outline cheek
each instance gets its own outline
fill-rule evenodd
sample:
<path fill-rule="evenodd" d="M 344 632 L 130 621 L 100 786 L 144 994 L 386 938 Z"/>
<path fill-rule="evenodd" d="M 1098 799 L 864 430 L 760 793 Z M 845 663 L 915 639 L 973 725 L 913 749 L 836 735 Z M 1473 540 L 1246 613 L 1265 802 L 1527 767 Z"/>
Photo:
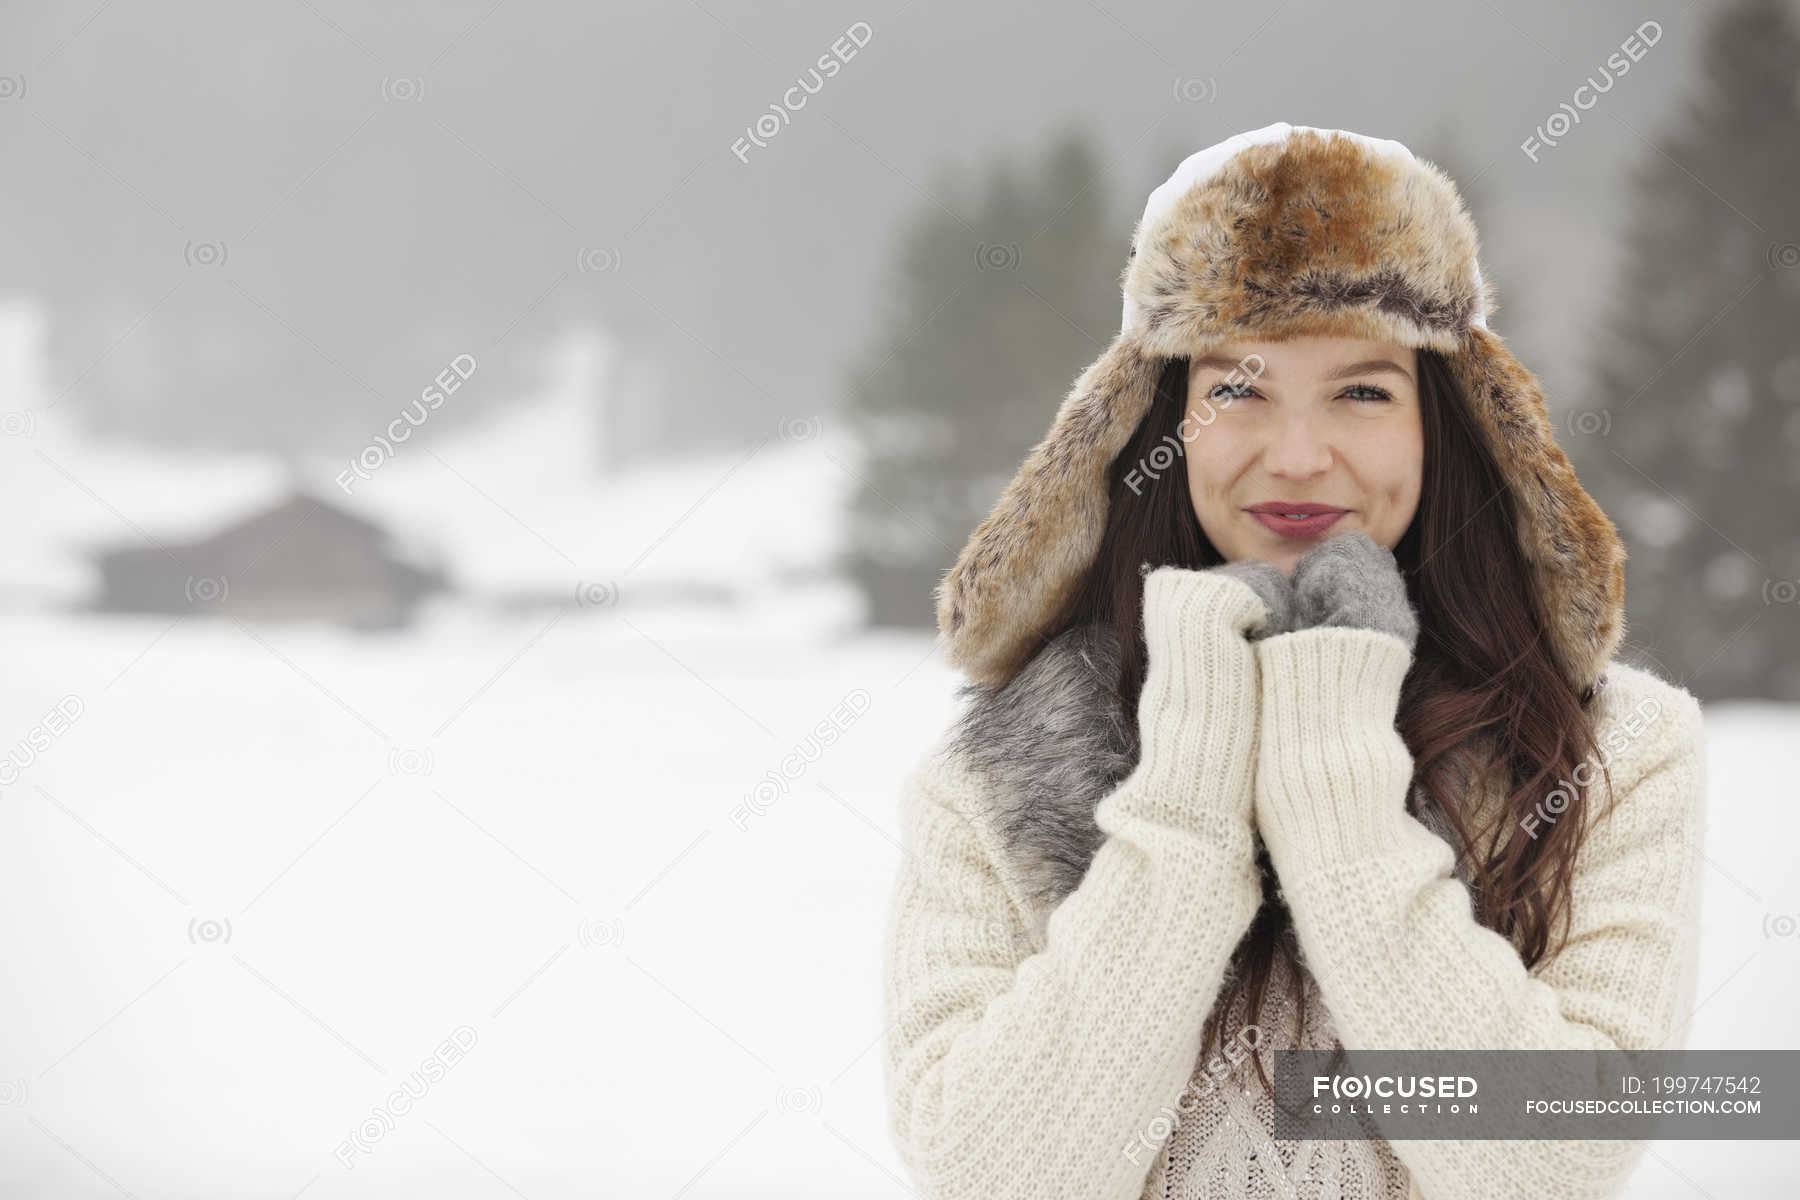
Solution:
<path fill-rule="evenodd" d="M 1390 508 L 1389 519 L 1399 525 L 1402 532 L 1415 513 L 1422 488 L 1423 454 L 1422 432 L 1415 426 L 1410 429 L 1394 431 L 1392 435 L 1382 438 L 1380 446 L 1371 446 L 1368 462 L 1382 464 L 1374 480 L 1378 493 Z"/>
<path fill-rule="evenodd" d="M 1406 494 L 1415 504 L 1421 492 L 1424 456 L 1423 432 L 1415 425 L 1407 444 L 1408 466 L 1405 477 Z"/>
<path fill-rule="evenodd" d="M 1253 551 L 1253 546 L 1246 542 L 1247 533 L 1237 520 L 1234 490 L 1254 457 L 1254 449 L 1241 437 L 1234 437 L 1216 425 L 1205 429 L 1187 446 L 1186 462 L 1187 480 L 1192 509 L 1204 535 L 1226 560 L 1236 560 Z"/>
<path fill-rule="evenodd" d="M 1221 435 L 1215 427 L 1202 430 L 1185 448 L 1186 471 L 1190 492 L 1197 505 L 1216 500 L 1225 494 L 1241 470 L 1242 451 L 1230 437 Z"/>

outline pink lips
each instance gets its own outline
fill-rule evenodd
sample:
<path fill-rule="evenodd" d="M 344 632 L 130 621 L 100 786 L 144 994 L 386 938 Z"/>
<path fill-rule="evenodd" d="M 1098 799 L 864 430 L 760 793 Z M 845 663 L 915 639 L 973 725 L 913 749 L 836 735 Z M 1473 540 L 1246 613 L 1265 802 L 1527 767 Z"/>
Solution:
<path fill-rule="evenodd" d="M 1246 510 L 1267 528 L 1281 536 L 1291 538 L 1314 538 L 1327 531 L 1350 510 L 1318 503 L 1274 501 L 1254 505 Z"/>

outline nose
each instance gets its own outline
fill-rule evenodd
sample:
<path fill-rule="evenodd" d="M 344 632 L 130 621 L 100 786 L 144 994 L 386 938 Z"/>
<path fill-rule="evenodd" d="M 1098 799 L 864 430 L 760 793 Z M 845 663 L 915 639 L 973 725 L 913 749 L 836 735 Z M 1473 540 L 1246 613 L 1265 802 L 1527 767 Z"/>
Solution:
<path fill-rule="evenodd" d="M 1333 460 L 1332 448 L 1324 430 L 1319 424 L 1314 413 L 1301 409 L 1284 414 L 1271 432 L 1271 439 L 1265 450 L 1264 467 L 1271 475 L 1296 479 L 1309 479 L 1329 470 Z"/>

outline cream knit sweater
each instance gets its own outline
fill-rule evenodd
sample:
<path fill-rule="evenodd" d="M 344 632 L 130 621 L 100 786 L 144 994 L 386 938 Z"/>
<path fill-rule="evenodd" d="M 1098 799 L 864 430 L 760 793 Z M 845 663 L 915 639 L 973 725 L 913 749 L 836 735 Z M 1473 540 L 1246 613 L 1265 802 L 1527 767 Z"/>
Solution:
<path fill-rule="evenodd" d="M 900 803 L 905 855 L 894 890 L 885 941 L 886 1074 L 892 1138 L 928 1200 L 1113 1200 L 1198 1194 L 1207 1163 L 1170 1167 L 1171 1124 L 1224 1117 L 1181 1098 L 1199 1072 L 1200 1033 L 1260 899 L 1252 829 L 1261 830 L 1336 1035 L 1348 1048 L 1680 1048 L 1694 1001 L 1704 790 L 1700 707 L 1689 693 L 1618 663 L 1597 701 L 1598 753 L 1620 801 L 1606 819 L 1594 818 L 1577 866 L 1570 942 L 1529 973 L 1507 939 L 1477 923 L 1450 845 L 1405 811 L 1413 760 L 1393 724 L 1411 650 L 1391 634 L 1325 626 L 1248 641 L 1269 614 L 1250 586 L 1225 574 L 1161 568 L 1148 575 L 1143 606 L 1148 670 L 1137 715 L 1142 747 L 1137 767 L 1095 810 L 1104 839 L 1078 888 L 1047 913 L 1035 910 L 984 807 L 982 782 L 937 749 L 908 777 Z M 1616 1196 L 1638 1161 L 1643 1142 L 1403 1141 L 1351 1148 L 1364 1159 L 1401 1163 L 1384 1186 L 1430 1200 Z M 1211 1164 L 1213 1175 L 1243 1170 L 1255 1193 L 1306 1196 L 1248 1139 L 1188 1128 L 1182 1141 L 1239 1161 Z"/>

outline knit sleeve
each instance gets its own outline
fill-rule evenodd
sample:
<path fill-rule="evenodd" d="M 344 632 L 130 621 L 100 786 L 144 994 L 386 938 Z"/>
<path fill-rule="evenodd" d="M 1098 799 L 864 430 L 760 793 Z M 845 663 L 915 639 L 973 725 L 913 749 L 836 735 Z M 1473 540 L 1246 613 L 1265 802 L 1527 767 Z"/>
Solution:
<path fill-rule="evenodd" d="M 885 944 L 886 1070 L 891 1133 L 923 1196 L 936 1200 L 1077 1196 L 1087 1200 L 1131 1200 L 1139 1196 L 1169 1128 L 1166 1115 L 1195 1071 L 1202 1026 L 1220 989 L 1229 957 L 1261 900 L 1250 819 L 1257 725 L 1255 661 L 1245 633 L 1268 614 L 1248 584 L 1225 576 L 1164 568 L 1147 578 L 1144 612 L 1148 665 L 1138 716 L 1143 748 L 1135 769 L 1096 808 L 1103 839 L 1078 887 L 1057 906 L 1037 939 L 992 827 L 981 820 L 979 777 L 948 763 L 930 762 L 911 777 L 901 802 L 904 853 Z"/>
<path fill-rule="evenodd" d="M 1691 695 L 1644 672 L 1618 667 L 1598 711 L 1595 760 L 1576 774 L 1593 778 L 1586 836 L 1575 863 L 1569 938 L 1529 971 L 1511 941 L 1476 921 L 1470 891 L 1453 875 L 1453 847 L 1404 810 L 1414 763 L 1393 722 L 1412 653 L 1393 635 L 1358 629 L 1313 627 L 1259 644 L 1263 728 L 1256 786 L 1256 816 L 1305 953 L 1344 1046 L 1353 1049 L 1472 1049 L 1621 1050 L 1682 1048 L 1696 988 L 1700 871 L 1704 830 L 1704 748 L 1699 705 Z M 1390 1143 L 1429 1199 L 1615 1196 L 1623 1189 L 1645 1146 L 1642 1141 L 1400 1140 Z M 1528 828 L 1557 816 L 1556 782 L 1546 782 L 1542 812 L 1524 817 Z"/>

